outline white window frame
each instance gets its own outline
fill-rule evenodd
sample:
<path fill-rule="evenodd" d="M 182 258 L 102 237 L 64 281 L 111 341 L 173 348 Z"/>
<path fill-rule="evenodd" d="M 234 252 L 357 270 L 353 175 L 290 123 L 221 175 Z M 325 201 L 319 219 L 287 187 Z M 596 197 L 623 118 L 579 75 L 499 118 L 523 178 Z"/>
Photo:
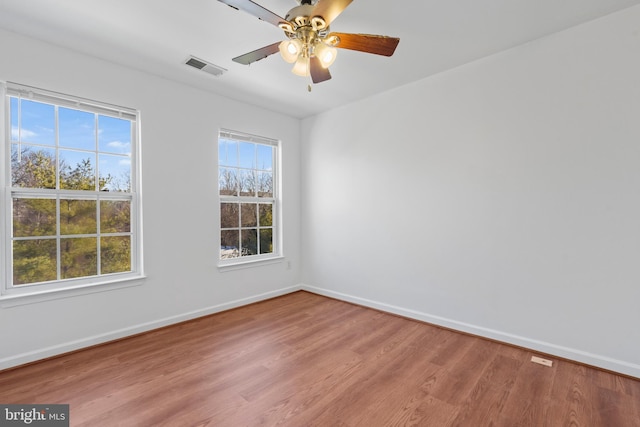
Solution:
<path fill-rule="evenodd" d="M 222 271 L 248 267 L 252 267 L 275 262 L 279 262 L 284 258 L 283 253 L 281 196 L 281 142 L 278 140 L 227 129 L 220 129 L 215 145 L 219 148 L 219 141 L 223 139 L 267 145 L 274 147 L 275 151 L 273 158 L 273 197 L 256 197 L 236 195 L 234 196 L 220 195 L 220 181 L 216 187 L 218 198 L 218 212 L 221 213 L 221 204 L 226 202 L 237 203 L 259 203 L 268 201 L 272 203 L 272 233 L 273 253 L 259 254 L 222 259 L 221 256 L 222 228 L 219 220 L 217 225 L 218 231 L 218 256 L 218 268 Z M 217 158 L 218 180 L 220 179 L 220 160 Z M 240 223 L 239 228 L 243 228 Z"/>
<path fill-rule="evenodd" d="M 132 109 L 54 92 L 10 82 L 0 82 L 0 119 L 4 124 L 5 131 L 0 133 L 0 191 L 4 206 L 0 210 L 0 223 L 4 227 L 3 240 L 0 245 L 0 266 L 3 273 L 0 278 L 0 307 L 8 307 L 89 293 L 98 292 L 141 284 L 144 277 L 142 250 L 142 228 L 139 112 Z M 129 119 L 132 124 L 131 159 L 131 193 L 48 189 L 36 189 L 16 187 L 11 187 L 11 148 L 10 97 L 17 97 L 112 117 Z M 61 199 L 69 198 L 94 200 L 99 204 L 101 200 L 130 200 L 131 271 L 19 285 L 13 286 L 13 270 L 12 249 L 13 229 L 12 200 L 15 195 L 22 197 L 40 197 L 55 198 L 58 205 Z M 56 238 L 60 238 L 59 219 Z"/>

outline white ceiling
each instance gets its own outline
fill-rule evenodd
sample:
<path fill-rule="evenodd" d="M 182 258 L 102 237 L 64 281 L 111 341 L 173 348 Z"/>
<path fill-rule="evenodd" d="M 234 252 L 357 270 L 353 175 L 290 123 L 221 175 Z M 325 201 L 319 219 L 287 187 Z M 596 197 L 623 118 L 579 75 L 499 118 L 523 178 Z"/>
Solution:
<path fill-rule="evenodd" d="M 314 86 L 311 94 L 307 90 L 308 80 L 290 73 L 291 66 L 276 55 L 248 66 L 232 63 L 231 58 L 284 39 L 279 29 L 244 12 L 235 10 L 216 0 L 0 0 L 0 28 L 27 35 L 236 99 L 302 118 L 438 73 L 491 54 L 640 3 L 636 0 L 424 0 L 417 1 L 355 0 L 332 24 L 332 31 L 387 35 L 401 38 L 396 54 L 390 58 L 345 50 L 339 51 L 337 60 L 331 68 L 332 79 Z M 190 54 L 228 69 L 222 77 L 215 77 L 184 65 L 184 61 Z M 254 0 L 259 4 L 281 16 L 298 4 L 293 0 Z"/>

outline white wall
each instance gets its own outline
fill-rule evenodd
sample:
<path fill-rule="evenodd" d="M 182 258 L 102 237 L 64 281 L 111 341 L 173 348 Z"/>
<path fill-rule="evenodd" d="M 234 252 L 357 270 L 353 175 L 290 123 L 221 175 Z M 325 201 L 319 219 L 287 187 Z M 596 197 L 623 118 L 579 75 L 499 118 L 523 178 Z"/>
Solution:
<path fill-rule="evenodd" d="M 497 339 L 640 377 L 640 26 L 640 6 L 604 18 L 446 72 L 436 76 L 303 121 L 303 281 L 310 290 Z"/>
<path fill-rule="evenodd" d="M 8 32 L 0 31 L 0 79 L 134 108 L 141 110 L 144 214 L 144 259 L 147 278 L 141 286 L 34 304 L 0 308 L 0 369 L 103 341 L 297 289 L 300 261 L 300 167 L 299 120 L 240 103 L 160 78 L 122 67 Z M 287 270 L 287 261 L 267 266 L 220 273 L 217 268 L 219 217 L 217 191 L 217 132 L 220 127 L 281 139 L 283 148 L 284 248 L 292 268 Z"/>

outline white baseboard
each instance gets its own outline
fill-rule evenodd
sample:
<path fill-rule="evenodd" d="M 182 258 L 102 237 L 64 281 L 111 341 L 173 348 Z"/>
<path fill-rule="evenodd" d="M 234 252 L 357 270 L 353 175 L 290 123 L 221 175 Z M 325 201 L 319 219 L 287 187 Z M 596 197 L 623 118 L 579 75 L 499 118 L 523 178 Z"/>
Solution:
<path fill-rule="evenodd" d="M 640 365 L 619 360 L 608 357 L 537 340 L 454 320 L 421 312 L 350 295 L 334 291 L 302 284 L 302 290 L 375 309 L 428 323 L 514 345 L 547 354 L 631 376 L 640 379 Z"/>
<path fill-rule="evenodd" d="M 413 319 L 491 339 L 567 359 L 631 376 L 640 379 L 640 365 L 619 360 L 541 341 L 519 336 L 409 309 L 303 284 L 285 288 L 173 316 L 98 335 L 0 359 L 0 370 L 6 369 L 103 343 L 123 338 L 155 329 L 209 315 L 302 290 Z"/>
<path fill-rule="evenodd" d="M 185 313 L 109 332 L 45 348 L 0 359 L 0 370 L 6 369 L 48 358 L 84 348 L 100 344 L 156 329 L 173 324 L 194 319 L 276 297 L 301 290 L 301 286 L 297 285 L 265 293 Z"/>

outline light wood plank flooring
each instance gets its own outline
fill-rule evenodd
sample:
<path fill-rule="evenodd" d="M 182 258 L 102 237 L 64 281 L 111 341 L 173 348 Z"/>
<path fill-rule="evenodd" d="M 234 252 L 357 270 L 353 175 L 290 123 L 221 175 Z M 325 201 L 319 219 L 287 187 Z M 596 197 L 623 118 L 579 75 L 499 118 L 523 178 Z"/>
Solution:
<path fill-rule="evenodd" d="M 299 292 L 23 367 L 0 372 L 0 403 L 70 403 L 71 426 L 439 426 L 579 426 L 640 427 L 640 381 L 556 359 L 552 369 L 531 363 L 531 352 L 304 292 Z"/>

